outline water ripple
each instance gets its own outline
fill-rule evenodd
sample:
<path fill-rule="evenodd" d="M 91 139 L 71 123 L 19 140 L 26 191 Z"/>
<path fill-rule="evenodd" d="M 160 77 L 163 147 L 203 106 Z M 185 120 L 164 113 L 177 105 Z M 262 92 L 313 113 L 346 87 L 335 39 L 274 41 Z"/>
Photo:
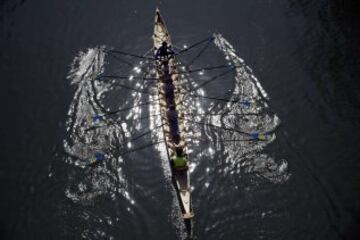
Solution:
<path fill-rule="evenodd" d="M 172 186 L 170 169 L 165 149 L 162 143 L 162 132 L 158 129 L 160 120 L 155 85 L 150 82 L 145 82 L 143 76 L 151 76 L 151 62 L 140 62 L 125 70 L 118 65 L 113 66 L 107 61 L 111 56 L 105 54 L 105 46 L 81 51 L 72 64 L 68 78 L 76 89 L 70 106 L 66 125 L 68 134 L 63 144 L 67 155 L 63 160 L 73 167 L 68 174 L 68 183 L 65 194 L 72 202 L 82 207 L 79 214 L 82 220 L 107 222 L 107 226 L 96 229 L 84 229 L 82 236 L 88 238 L 115 238 L 111 233 L 114 223 L 130 220 L 134 239 L 140 239 L 142 235 L 156 236 L 160 230 L 151 228 L 151 219 L 154 214 L 166 216 L 179 238 L 185 238 L 183 225 L 175 191 Z M 197 224 L 202 227 L 207 234 L 226 237 L 224 228 L 233 222 L 256 217 L 265 218 L 271 216 L 274 212 L 268 209 L 261 212 L 242 209 L 240 202 L 256 187 L 261 186 L 265 179 L 270 184 L 283 183 L 289 179 L 288 164 L 285 159 L 277 160 L 266 154 L 265 148 L 276 139 L 276 130 L 281 121 L 271 110 L 268 104 L 269 97 L 252 71 L 236 53 L 231 44 L 219 34 L 214 34 L 215 44 L 232 75 L 221 77 L 234 80 L 222 86 L 226 91 L 227 101 L 221 104 L 214 98 L 205 99 L 215 90 L 207 84 L 217 77 L 204 69 L 195 76 L 184 71 L 181 84 L 185 91 L 183 119 L 186 125 L 186 139 L 189 152 L 194 208 L 200 219 L 208 213 L 209 208 L 213 209 L 212 216 L 217 216 Z M 117 209 L 115 214 L 96 215 L 86 207 L 108 198 L 113 208 Z M 124 90 L 114 79 L 109 81 L 99 81 L 99 77 L 105 76 L 107 71 L 113 74 L 130 76 L 127 80 L 134 91 Z M 229 195 L 240 196 L 231 201 L 236 205 L 219 205 L 219 202 L 226 202 Z M 239 216 L 230 215 L 231 211 L 239 211 Z M 239 183 L 239 179 L 248 180 L 248 184 Z M 186 70 L 188 66 L 184 65 L 178 68 Z M 87 168 L 97 162 L 101 164 Z"/>

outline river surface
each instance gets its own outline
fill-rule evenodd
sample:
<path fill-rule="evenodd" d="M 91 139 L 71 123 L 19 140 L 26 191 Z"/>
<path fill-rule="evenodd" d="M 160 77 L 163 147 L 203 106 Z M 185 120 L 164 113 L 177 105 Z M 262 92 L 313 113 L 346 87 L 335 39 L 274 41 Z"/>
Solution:
<path fill-rule="evenodd" d="M 195 215 L 192 228 L 193 239 L 358 239 L 360 235 L 360 134 L 359 59 L 359 20 L 355 10 L 358 4 L 344 1 L 271 1 L 267 0 L 191 1 L 73 1 L 9 0 L 0 2 L 1 50 L 1 137 L 2 165 L 0 169 L 1 198 L 0 239 L 187 239 L 163 144 L 153 83 L 137 79 L 146 71 L 151 69 L 151 63 L 131 58 L 124 58 L 134 64 L 130 69 L 123 60 L 108 54 L 107 50 L 116 49 L 141 55 L 152 47 L 154 8 L 159 7 L 167 23 L 175 48 L 181 49 L 216 33 L 216 37 L 201 57 L 195 57 L 201 48 L 179 56 L 183 64 L 192 62 L 190 70 L 224 64 L 235 66 L 229 74 L 223 74 L 224 70 L 204 71 L 184 75 L 184 88 L 190 93 L 184 102 L 189 150 L 193 204 Z M 95 79 L 101 74 L 128 76 L 127 81 Z M 93 167 L 83 167 L 97 156 L 104 162 Z M 138 90 L 124 89 L 121 83 Z M 214 98 L 231 99 L 227 103 Z M 115 110 L 117 114 L 105 114 Z"/>

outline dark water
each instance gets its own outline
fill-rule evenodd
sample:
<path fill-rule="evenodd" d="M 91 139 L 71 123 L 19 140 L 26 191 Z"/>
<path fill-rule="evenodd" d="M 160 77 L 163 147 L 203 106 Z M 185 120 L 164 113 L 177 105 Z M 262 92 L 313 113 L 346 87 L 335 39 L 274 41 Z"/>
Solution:
<path fill-rule="evenodd" d="M 1 135 L 2 164 L 0 175 L 2 193 L 1 204 L 0 236 L 5 239 L 178 239 L 182 236 L 172 189 L 166 180 L 167 174 L 157 157 L 154 149 L 123 159 L 120 172 L 114 180 L 111 168 L 97 168 L 93 171 L 85 170 L 70 164 L 62 143 L 64 139 L 73 140 L 66 130 L 69 107 L 74 101 L 77 87 L 70 84 L 69 73 L 74 57 L 82 51 L 99 46 L 110 46 L 142 54 L 151 47 L 152 22 L 155 7 L 159 6 L 166 19 L 175 43 L 191 43 L 218 31 L 231 43 L 239 55 L 253 71 L 270 98 L 267 102 L 271 110 L 281 121 L 275 131 L 277 138 L 261 151 L 279 164 L 283 158 L 287 165 L 286 177 L 278 181 L 262 170 L 225 172 L 230 165 L 221 154 L 195 159 L 198 164 L 192 178 L 195 216 L 193 236 L 197 239 L 357 239 L 360 234 L 359 169 L 359 83 L 357 79 L 359 68 L 359 24 L 355 9 L 358 4 L 342 1 L 247 1 L 161 1 L 104 1 L 1 1 L 1 58 L 2 102 Z M 93 187 L 84 191 L 75 191 L 89 183 Z"/>

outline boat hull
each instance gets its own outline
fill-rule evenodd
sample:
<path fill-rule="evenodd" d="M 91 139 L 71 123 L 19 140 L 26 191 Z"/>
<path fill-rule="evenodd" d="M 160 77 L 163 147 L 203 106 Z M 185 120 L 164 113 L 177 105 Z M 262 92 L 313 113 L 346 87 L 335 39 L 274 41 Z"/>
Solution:
<path fill-rule="evenodd" d="M 173 156 L 176 147 L 182 147 L 186 156 L 187 147 L 185 140 L 185 127 L 184 116 L 183 114 L 185 109 L 182 104 L 183 100 L 183 96 L 181 93 L 181 87 L 179 83 L 180 77 L 176 68 L 177 62 L 176 58 L 174 57 L 168 60 L 168 66 L 173 84 L 175 88 L 174 93 L 174 101 L 176 105 L 179 134 L 180 138 L 176 144 L 170 134 L 170 124 L 167 116 L 168 108 L 164 90 L 165 84 L 163 77 L 165 75 L 162 61 L 156 61 L 156 67 L 157 83 L 159 98 L 160 112 L 167 154 L 171 169 L 173 182 L 179 201 L 182 212 L 182 215 L 185 220 L 191 219 L 194 215 L 193 214 L 191 200 L 190 173 L 188 169 L 180 172 L 175 170 L 171 162 L 171 156 Z M 164 21 L 158 9 L 155 16 L 154 35 L 153 34 L 154 45 L 154 51 L 160 47 L 163 42 L 167 42 L 171 47 L 171 38 Z"/>

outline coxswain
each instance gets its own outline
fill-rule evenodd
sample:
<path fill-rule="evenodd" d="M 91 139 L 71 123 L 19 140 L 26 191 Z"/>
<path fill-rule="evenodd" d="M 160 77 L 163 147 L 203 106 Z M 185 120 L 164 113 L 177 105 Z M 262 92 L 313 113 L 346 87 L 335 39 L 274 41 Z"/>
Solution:
<path fill-rule="evenodd" d="M 174 53 L 168 45 L 167 42 L 164 41 L 162 44 L 162 46 L 158 48 L 156 53 L 155 57 L 157 60 L 161 60 L 165 59 L 166 60 L 171 58 L 174 54 Z"/>

